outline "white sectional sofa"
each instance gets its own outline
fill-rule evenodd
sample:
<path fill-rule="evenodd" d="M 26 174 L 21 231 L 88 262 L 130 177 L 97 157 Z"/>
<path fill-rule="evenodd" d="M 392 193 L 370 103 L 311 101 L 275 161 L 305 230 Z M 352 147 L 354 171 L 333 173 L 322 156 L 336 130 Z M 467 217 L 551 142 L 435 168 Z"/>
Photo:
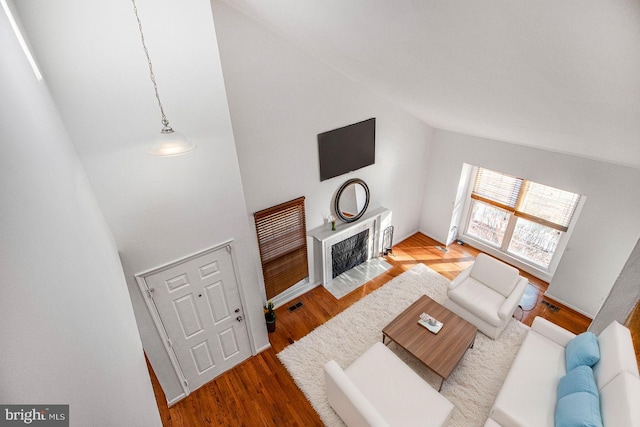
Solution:
<path fill-rule="evenodd" d="M 400 427 L 423 426 L 445 426 L 451 417 L 454 405 L 434 389 L 382 343 L 377 342 L 344 370 L 333 360 L 326 363 L 324 367 L 327 397 L 330 405 L 347 426 L 372 426 L 379 427 L 396 426 Z"/>
<path fill-rule="evenodd" d="M 565 362 L 565 350 L 568 344 L 576 335 L 542 318 L 537 317 L 523 343 L 499 393 L 496 398 L 485 427 L 507 426 L 528 427 L 554 426 L 558 385 L 562 377 L 567 373 Z M 612 322 L 597 338 L 600 354 L 600 361 L 595 364 L 592 370 L 597 388 L 603 425 L 607 427 L 621 427 L 640 426 L 640 379 L 634 349 L 629 330 L 616 322 Z"/>

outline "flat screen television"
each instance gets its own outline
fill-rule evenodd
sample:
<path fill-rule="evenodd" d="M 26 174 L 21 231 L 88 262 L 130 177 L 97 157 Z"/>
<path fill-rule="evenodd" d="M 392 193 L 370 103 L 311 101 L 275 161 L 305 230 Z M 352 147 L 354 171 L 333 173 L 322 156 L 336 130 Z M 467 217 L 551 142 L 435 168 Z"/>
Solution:
<path fill-rule="evenodd" d="M 318 144 L 320 168 L 320 180 L 322 181 L 357 170 L 375 163 L 375 117 L 367 120 L 329 131 L 318 134 Z"/>

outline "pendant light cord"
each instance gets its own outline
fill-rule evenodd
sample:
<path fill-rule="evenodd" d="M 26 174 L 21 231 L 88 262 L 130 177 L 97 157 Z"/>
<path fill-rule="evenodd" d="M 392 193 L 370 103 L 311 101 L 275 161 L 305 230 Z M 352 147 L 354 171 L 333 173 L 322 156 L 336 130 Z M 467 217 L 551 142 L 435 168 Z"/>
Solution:
<path fill-rule="evenodd" d="M 137 6 L 135 0 L 132 0 L 133 8 L 135 16 L 137 21 L 141 39 L 143 49 L 147 59 L 150 74 L 150 78 L 153 84 L 155 94 L 162 117 L 161 121 L 163 125 L 167 130 L 171 130 L 169 123 L 164 111 L 160 98 L 155 77 L 152 64 L 148 50 L 146 46 L 145 40 L 143 32 L 142 24 L 138 14 Z"/>

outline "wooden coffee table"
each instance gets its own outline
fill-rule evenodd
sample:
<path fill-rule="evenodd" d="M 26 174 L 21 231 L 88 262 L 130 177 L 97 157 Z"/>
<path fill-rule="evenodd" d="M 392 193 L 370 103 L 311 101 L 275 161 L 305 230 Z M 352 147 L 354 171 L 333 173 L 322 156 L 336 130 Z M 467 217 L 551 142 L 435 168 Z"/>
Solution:
<path fill-rule="evenodd" d="M 423 295 L 398 316 L 382 330 L 383 336 L 383 344 L 388 339 L 394 342 L 417 358 L 442 379 L 439 390 L 461 359 L 468 348 L 473 346 L 477 330 L 475 326 L 447 309 L 426 295 Z M 418 323 L 419 317 L 424 312 L 444 323 L 441 329 L 436 335 Z"/>

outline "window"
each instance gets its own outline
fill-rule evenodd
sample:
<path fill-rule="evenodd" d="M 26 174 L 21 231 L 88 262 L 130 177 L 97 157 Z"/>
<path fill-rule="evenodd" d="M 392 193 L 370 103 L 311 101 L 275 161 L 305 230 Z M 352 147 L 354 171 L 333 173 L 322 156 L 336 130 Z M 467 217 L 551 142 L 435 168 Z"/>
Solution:
<path fill-rule="evenodd" d="M 567 231 L 581 197 L 576 194 L 486 169 L 478 167 L 473 186 L 469 218 L 466 229 L 466 234 L 520 259 L 544 268 L 549 268 L 556 249 L 563 235 Z"/>
<path fill-rule="evenodd" d="M 283 292 L 308 276 L 305 210 L 304 197 L 301 197 L 255 213 L 254 217 L 265 285 L 267 299 L 271 299 Z"/>

